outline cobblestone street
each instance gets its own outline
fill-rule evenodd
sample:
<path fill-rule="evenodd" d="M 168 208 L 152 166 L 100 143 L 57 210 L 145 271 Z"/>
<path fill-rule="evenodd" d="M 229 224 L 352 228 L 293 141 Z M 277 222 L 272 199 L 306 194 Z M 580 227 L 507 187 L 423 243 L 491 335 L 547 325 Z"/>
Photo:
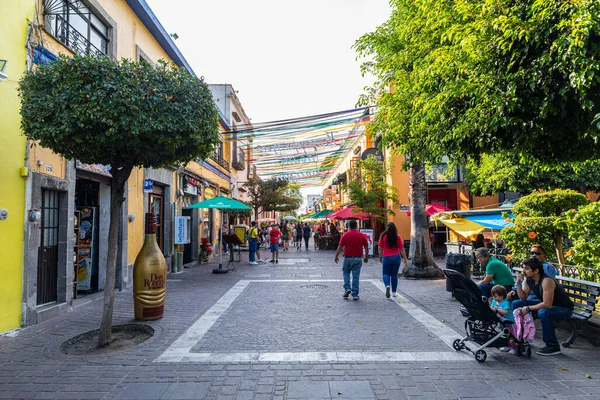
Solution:
<path fill-rule="evenodd" d="M 291 251 L 280 253 L 280 264 L 249 265 L 244 260 L 227 274 L 211 274 L 216 262 L 189 265 L 181 274 L 168 276 L 165 316 L 162 320 L 144 323 L 156 330 L 152 338 L 133 349 L 106 355 L 68 356 L 61 352 L 61 344 L 74 336 L 100 327 L 102 296 L 80 299 L 68 314 L 0 338 L 0 398 L 73 399 L 83 398 L 154 399 L 422 399 L 494 398 L 600 399 L 600 350 L 581 337 L 560 356 L 520 358 L 489 348 L 487 362 L 480 364 L 467 352 L 456 353 L 451 346 L 454 339 L 464 335 L 464 320 L 459 311 L 460 304 L 445 291 L 445 281 L 399 281 L 399 297 L 386 300 L 378 262 L 374 259 L 362 267 L 360 301 L 343 300 L 341 266 L 333 263 L 333 251 Z M 132 293 L 128 290 L 116 294 L 114 324 L 133 323 Z M 542 344 L 540 328 L 533 351 Z M 566 337 L 568 332 L 558 330 L 559 338 Z"/>

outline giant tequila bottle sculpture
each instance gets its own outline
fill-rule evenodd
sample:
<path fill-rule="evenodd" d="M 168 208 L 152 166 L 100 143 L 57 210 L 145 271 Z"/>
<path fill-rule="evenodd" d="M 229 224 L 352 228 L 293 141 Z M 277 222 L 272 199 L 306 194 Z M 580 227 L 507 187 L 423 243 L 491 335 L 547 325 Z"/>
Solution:
<path fill-rule="evenodd" d="M 135 317 L 136 320 L 153 320 L 162 318 L 164 309 L 164 304 L 166 296 L 166 261 L 156 241 L 157 218 L 154 213 L 146 213 L 145 218 L 145 238 L 143 246 L 136 258 L 133 271 L 133 286 Z"/>

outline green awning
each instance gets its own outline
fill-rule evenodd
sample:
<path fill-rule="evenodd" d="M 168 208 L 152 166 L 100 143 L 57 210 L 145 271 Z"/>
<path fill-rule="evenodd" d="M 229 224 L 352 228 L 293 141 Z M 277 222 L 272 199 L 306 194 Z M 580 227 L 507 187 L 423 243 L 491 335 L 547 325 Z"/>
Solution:
<path fill-rule="evenodd" d="M 194 204 L 186 208 L 206 208 L 210 209 L 231 210 L 250 210 L 250 207 L 240 202 L 230 198 L 222 196 L 217 196 L 217 197 Z"/>

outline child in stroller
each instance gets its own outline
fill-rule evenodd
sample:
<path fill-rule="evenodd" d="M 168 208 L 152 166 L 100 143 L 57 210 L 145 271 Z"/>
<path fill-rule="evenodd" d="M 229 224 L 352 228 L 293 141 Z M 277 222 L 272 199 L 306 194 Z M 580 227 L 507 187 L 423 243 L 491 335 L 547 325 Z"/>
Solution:
<path fill-rule="evenodd" d="M 466 337 L 453 341 L 453 348 L 457 351 L 465 349 L 471 352 L 477 361 L 481 363 L 487 359 L 487 354 L 484 349 L 490 347 L 500 348 L 509 346 L 509 341 L 513 342 L 518 356 L 524 353 L 527 357 L 531 357 L 531 348 L 529 343 L 520 340 L 511 333 L 512 321 L 498 316 L 490 307 L 487 300 L 473 281 L 465 275 L 453 270 L 444 270 L 446 277 L 451 283 L 453 295 L 462 305 L 466 312 L 462 312 L 468 317 L 465 323 Z M 478 346 L 473 349 L 467 346 L 467 342 L 475 342 Z"/>

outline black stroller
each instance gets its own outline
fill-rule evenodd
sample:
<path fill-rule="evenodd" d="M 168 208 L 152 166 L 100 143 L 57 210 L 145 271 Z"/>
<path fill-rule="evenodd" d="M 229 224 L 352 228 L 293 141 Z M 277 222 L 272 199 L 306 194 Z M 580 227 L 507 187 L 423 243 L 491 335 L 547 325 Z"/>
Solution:
<path fill-rule="evenodd" d="M 478 362 L 484 362 L 487 358 L 487 354 L 484 349 L 490 347 L 498 348 L 508 346 L 509 339 L 516 343 L 517 355 L 525 355 L 531 358 L 531 346 L 526 342 L 520 341 L 512 335 L 509 328 L 514 322 L 500 318 L 491 309 L 487 301 L 475 283 L 468 277 L 456 271 L 450 270 L 444 270 L 447 279 L 451 284 L 453 296 L 463 305 L 461 311 L 467 318 L 465 325 L 466 338 L 456 339 L 453 343 L 453 348 L 457 351 L 464 349 L 470 351 Z M 473 349 L 468 347 L 466 342 L 473 342 L 480 346 Z"/>

